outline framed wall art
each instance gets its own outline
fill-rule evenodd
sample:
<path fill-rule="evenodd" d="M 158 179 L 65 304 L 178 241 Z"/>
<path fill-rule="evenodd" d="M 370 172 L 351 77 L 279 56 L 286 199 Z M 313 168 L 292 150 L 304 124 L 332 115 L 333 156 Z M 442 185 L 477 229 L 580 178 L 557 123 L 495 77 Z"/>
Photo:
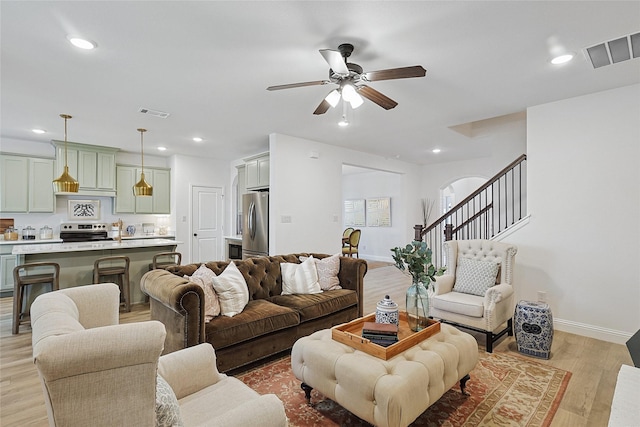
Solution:
<path fill-rule="evenodd" d="M 365 199 L 352 199 L 350 200 L 344 200 L 344 225 L 350 227 L 365 227 Z"/>
<path fill-rule="evenodd" d="M 100 218 L 100 200 L 68 200 L 68 218 L 71 220 L 96 220 Z"/>
<path fill-rule="evenodd" d="M 384 197 L 382 198 L 366 199 L 366 211 L 367 227 L 391 227 L 391 214 L 390 197 Z"/>

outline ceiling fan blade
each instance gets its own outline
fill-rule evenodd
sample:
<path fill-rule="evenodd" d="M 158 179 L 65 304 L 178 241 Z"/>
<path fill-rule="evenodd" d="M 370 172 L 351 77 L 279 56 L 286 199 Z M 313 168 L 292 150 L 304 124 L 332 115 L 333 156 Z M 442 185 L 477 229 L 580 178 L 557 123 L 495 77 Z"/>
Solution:
<path fill-rule="evenodd" d="M 315 115 L 320 115 L 326 113 L 331 106 L 327 101 L 323 99 L 322 102 L 321 102 L 313 113 Z"/>
<path fill-rule="evenodd" d="M 378 91 L 368 86 L 364 85 L 358 89 L 358 93 L 362 96 L 377 104 L 383 108 L 387 110 L 397 107 L 398 103 L 384 95 Z"/>
<path fill-rule="evenodd" d="M 341 75 L 348 76 L 350 73 L 344 60 L 341 53 L 337 51 L 329 49 L 321 49 L 319 51 L 332 70 L 336 73 Z"/>
<path fill-rule="evenodd" d="M 266 89 L 270 91 L 285 89 L 301 87 L 310 86 L 321 85 L 325 85 L 330 83 L 330 81 L 326 80 L 320 80 L 318 81 L 314 81 L 297 83 L 280 85 L 271 86 Z"/>
<path fill-rule="evenodd" d="M 397 79 L 419 77 L 424 77 L 426 74 L 426 70 L 420 65 L 391 69 L 382 70 L 363 73 L 361 77 L 368 81 L 373 81 Z"/>

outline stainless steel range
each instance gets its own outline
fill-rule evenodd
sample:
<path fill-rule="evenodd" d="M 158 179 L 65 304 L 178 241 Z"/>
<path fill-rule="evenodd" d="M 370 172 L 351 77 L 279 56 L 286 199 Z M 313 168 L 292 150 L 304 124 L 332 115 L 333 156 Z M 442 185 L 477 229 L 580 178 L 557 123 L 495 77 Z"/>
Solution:
<path fill-rule="evenodd" d="M 95 241 L 114 240 L 108 236 L 111 225 L 106 223 L 62 223 L 60 227 L 60 238 L 65 242 L 78 242 Z"/>

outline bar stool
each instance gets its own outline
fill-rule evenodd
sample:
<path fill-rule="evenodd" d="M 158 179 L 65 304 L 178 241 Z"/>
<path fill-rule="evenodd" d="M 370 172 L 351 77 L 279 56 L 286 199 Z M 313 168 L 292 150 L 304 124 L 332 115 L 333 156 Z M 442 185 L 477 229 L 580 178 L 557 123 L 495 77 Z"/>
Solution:
<path fill-rule="evenodd" d="M 164 269 L 170 266 L 176 266 L 181 264 L 182 255 L 178 252 L 162 252 L 157 254 L 153 256 L 152 261 L 149 265 L 149 271 L 157 269 Z M 149 303 L 149 296 L 145 294 L 145 303 Z M 161 261 L 160 258 L 166 258 Z M 170 257 L 170 260 L 166 260 L 166 259 Z"/>
<path fill-rule="evenodd" d="M 130 259 L 126 256 L 112 256 L 99 258 L 94 262 L 93 279 L 93 284 L 101 283 L 99 278 L 107 276 L 115 276 L 124 300 L 124 307 L 126 312 L 130 312 L 130 290 L 129 271 Z M 118 265 L 111 265 L 114 263 L 125 263 Z M 101 264 L 110 264 L 107 266 L 101 266 Z"/>
<path fill-rule="evenodd" d="M 59 282 L 60 268 L 59 264 L 50 262 L 35 262 L 16 266 L 13 270 L 14 285 L 13 302 L 13 311 L 12 334 L 18 334 L 22 316 L 23 300 L 25 294 L 23 290 L 26 286 L 40 284 L 51 284 L 51 291 L 55 291 L 59 289 Z M 37 274 L 27 275 L 29 269 L 35 269 L 52 268 L 54 272 Z M 19 274 L 24 271 L 24 275 Z"/>
<path fill-rule="evenodd" d="M 153 256 L 152 261 L 149 265 L 149 270 L 159 269 L 163 269 L 170 266 L 176 266 L 181 264 L 181 260 L 182 256 L 180 252 L 162 252 L 157 254 Z M 171 256 L 171 260 L 159 260 L 162 258 L 167 258 Z"/>

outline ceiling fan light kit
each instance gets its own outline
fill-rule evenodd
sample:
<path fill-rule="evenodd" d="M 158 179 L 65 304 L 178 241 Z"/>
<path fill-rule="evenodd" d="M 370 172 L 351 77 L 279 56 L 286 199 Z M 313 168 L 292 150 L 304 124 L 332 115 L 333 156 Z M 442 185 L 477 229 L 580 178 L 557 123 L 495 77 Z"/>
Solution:
<path fill-rule="evenodd" d="M 268 91 L 319 85 L 325 85 L 331 83 L 336 84 L 340 87 L 331 91 L 321 102 L 313 113 L 315 115 L 322 115 L 331 107 L 337 106 L 341 98 L 350 104 L 353 109 L 357 108 L 364 103 L 363 97 L 388 110 L 396 107 L 398 103 L 385 95 L 370 87 L 365 83 L 374 81 L 420 77 L 426 76 L 426 70 L 420 65 L 368 72 L 364 72 L 360 65 L 347 62 L 348 58 L 355 48 L 352 44 L 345 43 L 338 46 L 338 50 L 323 49 L 319 51 L 330 67 L 329 72 L 329 80 L 322 80 L 281 85 L 267 87 Z"/>

